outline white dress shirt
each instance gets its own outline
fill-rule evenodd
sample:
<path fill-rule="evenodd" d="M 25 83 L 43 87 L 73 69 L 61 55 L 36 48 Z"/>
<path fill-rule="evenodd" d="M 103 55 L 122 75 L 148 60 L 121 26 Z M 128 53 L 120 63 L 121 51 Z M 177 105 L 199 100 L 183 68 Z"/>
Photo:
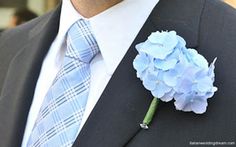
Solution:
<path fill-rule="evenodd" d="M 94 34 L 100 49 L 100 53 L 90 62 L 91 74 L 90 90 L 86 107 L 82 121 L 78 133 L 79 133 L 98 100 L 115 70 L 129 48 L 131 44 L 140 30 L 156 4 L 157 4 L 159 0 L 123 0 L 122 2 L 93 17 L 88 19 L 90 21 L 92 30 Z M 44 98 L 54 79 L 62 64 L 63 59 L 66 47 L 65 44 L 65 37 L 68 30 L 72 24 L 82 17 L 74 8 L 70 0 L 62 0 L 62 7 L 60 19 L 59 31 L 48 52 L 43 62 L 40 74 L 37 83 L 31 107 L 29 113 L 25 130 L 22 147 L 26 147 L 27 142 L 34 125 L 42 103 Z"/>

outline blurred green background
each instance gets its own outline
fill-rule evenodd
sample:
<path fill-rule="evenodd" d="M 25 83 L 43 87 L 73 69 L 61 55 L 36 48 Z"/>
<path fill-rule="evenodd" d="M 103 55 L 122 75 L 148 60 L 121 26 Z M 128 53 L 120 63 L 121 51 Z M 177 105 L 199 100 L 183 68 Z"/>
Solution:
<path fill-rule="evenodd" d="M 55 7 L 60 3 L 60 0 L 0 0 L 0 30 L 8 28 L 12 17 L 16 10 L 20 8 L 21 9 L 26 8 L 38 15 L 41 15 L 49 11 Z"/>

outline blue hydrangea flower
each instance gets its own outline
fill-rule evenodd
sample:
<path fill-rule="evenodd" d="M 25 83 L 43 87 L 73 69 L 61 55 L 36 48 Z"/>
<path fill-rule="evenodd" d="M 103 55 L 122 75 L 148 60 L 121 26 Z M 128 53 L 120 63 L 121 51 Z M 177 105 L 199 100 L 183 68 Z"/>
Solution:
<path fill-rule="evenodd" d="M 165 32 L 158 32 L 158 31 L 151 34 L 146 41 L 137 45 L 136 48 L 139 53 L 134 60 L 133 65 L 137 72 L 137 77 L 141 79 L 145 88 L 151 92 L 153 96 L 160 99 L 165 102 L 175 100 L 175 106 L 177 110 L 188 111 L 192 111 L 199 114 L 206 112 L 207 103 L 207 99 L 213 96 L 217 89 L 213 84 L 215 75 L 214 70 L 215 66 L 214 66 L 216 59 L 215 59 L 208 68 L 208 61 L 194 49 L 187 49 L 185 40 L 181 37 L 177 35 L 175 31 Z"/>

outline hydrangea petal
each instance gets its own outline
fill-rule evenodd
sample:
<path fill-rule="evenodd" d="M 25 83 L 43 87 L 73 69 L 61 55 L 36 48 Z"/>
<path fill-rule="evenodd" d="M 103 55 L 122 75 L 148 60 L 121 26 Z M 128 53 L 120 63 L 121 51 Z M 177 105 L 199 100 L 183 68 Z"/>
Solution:
<path fill-rule="evenodd" d="M 139 54 L 137 55 L 144 53 L 141 51 L 144 47 L 144 42 L 137 44 L 135 47 Z"/>
<path fill-rule="evenodd" d="M 168 70 L 174 68 L 178 61 L 177 59 L 171 59 L 167 60 L 155 60 L 154 63 L 155 67 L 159 69 L 166 70 Z"/>
<path fill-rule="evenodd" d="M 160 75 L 161 74 L 157 71 L 151 70 L 153 71 L 148 71 L 147 78 L 151 81 L 158 81 L 158 79 Z"/>
<path fill-rule="evenodd" d="M 200 67 L 204 69 L 208 69 L 208 62 L 207 61 L 202 55 L 198 54 L 198 52 L 194 49 L 188 49 L 188 51 L 191 57 L 190 58 L 192 59 L 193 63 Z"/>
<path fill-rule="evenodd" d="M 205 77 L 201 79 L 202 80 L 197 81 L 197 87 L 200 92 L 207 92 L 211 90 L 213 81 L 212 81 L 210 77 Z"/>
<path fill-rule="evenodd" d="M 191 103 L 191 107 L 193 112 L 197 114 L 201 114 L 205 112 L 206 112 L 207 105 L 208 105 L 206 100 L 205 100 L 198 98 L 194 100 L 195 101 Z"/>
<path fill-rule="evenodd" d="M 155 44 L 159 44 L 165 47 L 166 48 L 173 48 L 177 45 L 178 41 L 177 38 L 176 33 L 175 31 L 165 32 L 161 32 L 157 31 L 157 32 L 152 33 L 148 38 L 149 41 Z"/>
<path fill-rule="evenodd" d="M 186 42 L 181 36 L 177 35 L 178 43 L 178 47 L 185 47 L 186 46 Z"/>
<path fill-rule="evenodd" d="M 189 104 L 189 100 L 188 100 L 186 95 L 184 94 L 179 94 L 181 95 L 176 95 L 175 98 L 176 102 L 175 100 L 174 104 L 177 110 L 191 111 L 191 107 L 187 104 Z"/>
<path fill-rule="evenodd" d="M 205 95 L 206 98 L 211 98 L 218 89 L 217 87 L 213 87 L 209 93 L 208 91 Z"/>
<path fill-rule="evenodd" d="M 163 76 L 163 80 L 165 84 L 171 87 L 172 87 L 176 86 L 179 78 L 177 75 L 176 77 L 177 73 L 175 70 L 169 70 L 169 71 L 164 73 Z"/>
<path fill-rule="evenodd" d="M 155 58 L 160 59 L 165 59 L 167 55 L 168 55 L 173 51 L 171 50 L 167 50 L 163 47 L 158 45 L 150 45 L 150 47 L 143 49 L 141 49 L 141 51 L 149 55 L 150 55 Z"/>
<path fill-rule="evenodd" d="M 195 67 L 191 65 L 190 65 L 186 68 L 185 68 L 184 72 L 182 74 L 180 79 L 178 83 L 174 88 L 177 92 L 182 93 L 188 93 L 192 91 L 192 87 L 195 83 L 196 82 L 195 79 L 195 74 L 199 72 L 199 68 Z"/>
<path fill-rule="evenodd" d="M 156 87 L 156 83 L 155 82 L 148 79 L 149 78 L 144 78 L 143 80 L 143 84 L 145 88 L 151 91 L 155 89 Z"/>
<path fill-rule="evenodd" d="M 171 91 L 165 94 L 164 96 L 160 97 L 161 100 L 165 102 L 167 102 L 171 101 L 174 97 L 175 92 L 176 91 L 172 90 Z"/>
<path fill-rule="evenodd" d="M 143 55 L 144 54 L 139 54 L 139 56 L 138 54 L 134 60 L 133 64 L 134 68 L 138 71 L 142 71 L 141 72 L 145 70 L 148 66 L 150 62 L 147 56 Z"/>
<path fill-rule="evenodd" d="M 182 53 L 179 48 L 175 48 L 172 53 L 167 56 L 165 60 L 174 59 L 179 60 L 181 57 L 180 56 Z"/>
<path fill-rule="evenodd" d="M 155 58 L 159 59 L 163 59 L 173 51 L 178 42 L 178 41 L 175 30 L 170 32 L 161 32 L 163 33 L 158 32 L 152 33 L 148 38 L 148 40 L 143 43 L 142 46 L 136 46 L 140 49 L 137 50 L 141 50 L 143 52 L 147 53 L 147 54 L 152 56 Z"/>
<path fill-rule="evenodd" d="M 185 95 L 186 94 L 179 95 L 174 104 L 175 104 L 176 109 L 179 110 L 187 112 L 192 111 L 197 114 L 201 114 L 205 112 L 206 110 L 207 104 L 207 100 L 203 97 L 198 96 L 193 93 L 191 94 L 189 94 Z"/>
<path fill-rule="evenodd" d="M 168 87 L 168 86 L 161 82 L 159 82 L 158 84 L 157 82 L 156 89 L 152 91 L 151 91 L 154 96 L 158 98 L 160 98 L 164 96 L 165 94 L 171 91 L 171 87 Z"/>
<path fill-rule="evenodd" d="M 192 86 L 193 82 L 190 80 L 186 78 L 184 78 L 180 80 L 178 84 L 174 87 L 175 91 L 179 93 L 188 93 L 192 91 Z"/>

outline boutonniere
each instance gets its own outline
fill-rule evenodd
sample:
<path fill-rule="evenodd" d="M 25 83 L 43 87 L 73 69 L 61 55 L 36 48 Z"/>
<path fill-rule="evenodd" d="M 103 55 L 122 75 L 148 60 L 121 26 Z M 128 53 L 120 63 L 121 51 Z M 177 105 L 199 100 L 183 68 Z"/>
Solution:
<path fill-rule="evenodd" d="M 205 112 L 208 104 L 207 99 L 212 97 L 218 88 L 213 85 L 215 76 L 214 72 L 216 57 L 213 62 L 209 66 L 207 60 L 194 49 L 187 49 L 185 40 L 182 37 L 178 36 L 175 31 L 165 32 L 158 32 L 158 31 L 151 34 L 145 42 L 136 45 L 136 47 L 138 54 L 134 60 L 133 65 L 137 72 L 137 76 L 142 82 L 145 88 L 151 92 L 154 97 L 147 113 L 141 125 L 142 128 L 147 129 L 152 119 L 155 112 L 160 101 L 164 102 L 168 102 L 174 100 L 175 109 L 183 111 L 188 112 L 192 111 L 197 114 L 201 114 Z"/>

